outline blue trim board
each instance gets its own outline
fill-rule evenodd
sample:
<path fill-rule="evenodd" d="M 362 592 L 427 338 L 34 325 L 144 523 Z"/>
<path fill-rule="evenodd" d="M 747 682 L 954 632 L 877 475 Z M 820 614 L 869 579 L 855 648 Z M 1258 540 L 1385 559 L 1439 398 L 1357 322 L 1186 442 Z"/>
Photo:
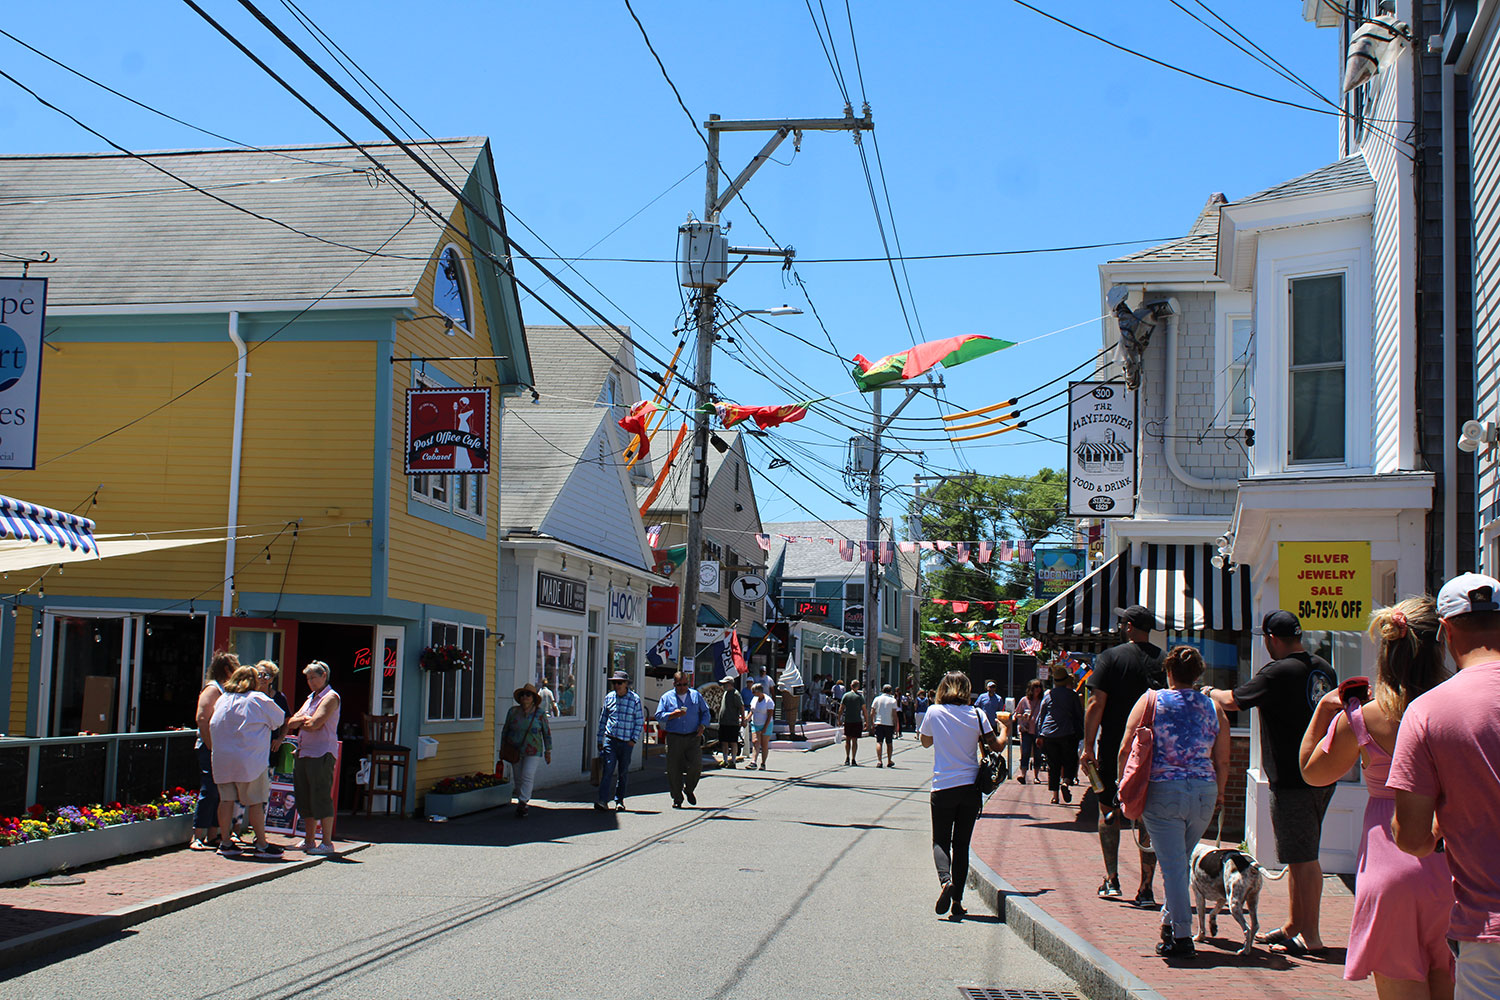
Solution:
<path fill-rule="evenodd" d="M 407 511 L 408 515 L 437 524 L 450 529 L 457 530 L 480 539 L 486 538 L 488 525 L 441 508 L 430 502 L 425 501 L 408 494 L 407 501 Z"/>
<path fill-rule="evenodd" d="M 389 549 L 391 476 L 395 365 L 388 360 L 394 353 L 396 329 L 394 320 L 386 325 L 385 336 L 376 342 L 375 427 L 372 468 L 371 594 L 384 599 L 389 594 Z"/>

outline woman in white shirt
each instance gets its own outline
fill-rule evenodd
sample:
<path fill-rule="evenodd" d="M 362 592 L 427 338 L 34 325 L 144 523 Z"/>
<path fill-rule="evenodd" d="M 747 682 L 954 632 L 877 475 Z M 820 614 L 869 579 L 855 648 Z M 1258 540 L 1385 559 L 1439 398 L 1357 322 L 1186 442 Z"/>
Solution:
<path fill-rule="evenodd" d="M 215 704 L 210 724 L 212 767 L 219 795 L 219 825 L 223 835 L 218 853 L 228 856 L 239 855 L 240 849 L 228 835 L 235 803 L 244 805 L 255 835 L 254 853 L 259 857 L 276 858 L 283 853 L 281 848 L 267 842 L 265 827 L 265 806 L 269 796 L 269 757 L 272 732 L 285 722 L 286 714 L 272 699 L 257 689 L 258 675 L 255 666 L 241 665 L 223 685 L 224 692 Z"/>
<path fill-rule="evenodd" d="M 935 910 L 940 915 L 947 912 L 951 920 L 960 920 L 966 913 L 961 901 L 969 869 L 968 855 L 971 836 L 984 800 L 976 783 L 979 746 L 1002 752 L 1007 740 L 997 737 L 984 713 L 971 706 L 971 685 L 967 674 L 952 670 L 944 676 L 936 692 L 935 702 L 922 717 L 920 736 L 922 747 L 935 747 L 931 803 L 933 854 L 941 887 Z"/>
<path fill-rule="evenodd" d="M 764 683 L 753 683 L 752 688 L 752 699 L 747 709 L 751 731 L 751 762 L 747 765 L 751 769 L 766 769 L 769 751 L 769 744 L 774 723 L 775 701 L 767 694 Z M 759 763 L 755 760 L 758 751 Z"/>

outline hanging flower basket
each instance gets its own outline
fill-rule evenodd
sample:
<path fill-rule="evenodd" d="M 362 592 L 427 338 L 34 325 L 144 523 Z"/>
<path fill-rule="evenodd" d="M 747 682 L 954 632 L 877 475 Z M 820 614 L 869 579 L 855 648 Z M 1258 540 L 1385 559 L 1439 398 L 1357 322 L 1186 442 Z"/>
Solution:
<path fill-rule="evenodd" d="M 470 669 L 472 665 L 472 656 L 462 647 L 451 645 L 425 647 L 419 655 L 419 664 L 422 669 L 434 672 L 450 672 Z"/>

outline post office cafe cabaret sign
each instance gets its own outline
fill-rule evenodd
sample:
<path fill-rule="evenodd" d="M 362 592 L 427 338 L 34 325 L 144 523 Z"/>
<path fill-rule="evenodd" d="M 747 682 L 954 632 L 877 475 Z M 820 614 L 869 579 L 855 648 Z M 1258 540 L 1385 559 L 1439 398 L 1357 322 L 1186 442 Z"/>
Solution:
<path fill-rule="evenodd" d="M 536 606 L 582 615 L 586 613 L 588 588 L 587 581 L 562 576 L 538 570 Z M 632 591 L 611 587 L 609 593 L 608 621 L 612 624 L 640 626 L 644 624 L 644 597 Z"/>

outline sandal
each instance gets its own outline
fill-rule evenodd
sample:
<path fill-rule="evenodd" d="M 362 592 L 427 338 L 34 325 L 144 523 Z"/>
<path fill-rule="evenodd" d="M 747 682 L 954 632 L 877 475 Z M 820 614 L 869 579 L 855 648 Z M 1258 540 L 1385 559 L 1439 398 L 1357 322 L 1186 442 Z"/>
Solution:
<path fill-rule="evenodd" d="M 1295 957 L 1323 957 L 1327 951 L 1326 947 L 1313 948 L 1308 947 L 1301 933 L 1290 937 L 1284 937 L 1282 941 L 1269 944 L 1268 950 L 1276 954 L 1283 954 Z"/>
<path fill-rule="evenodd" d="M 1270 946 L 1282 946 L 1294 936 L 1288 935 L 1283 929 L 1278 928 L 1270 932 L 1263 934 L 1256 934 L 1254 939 L 1256 943 L 1263 944 Z"/>

